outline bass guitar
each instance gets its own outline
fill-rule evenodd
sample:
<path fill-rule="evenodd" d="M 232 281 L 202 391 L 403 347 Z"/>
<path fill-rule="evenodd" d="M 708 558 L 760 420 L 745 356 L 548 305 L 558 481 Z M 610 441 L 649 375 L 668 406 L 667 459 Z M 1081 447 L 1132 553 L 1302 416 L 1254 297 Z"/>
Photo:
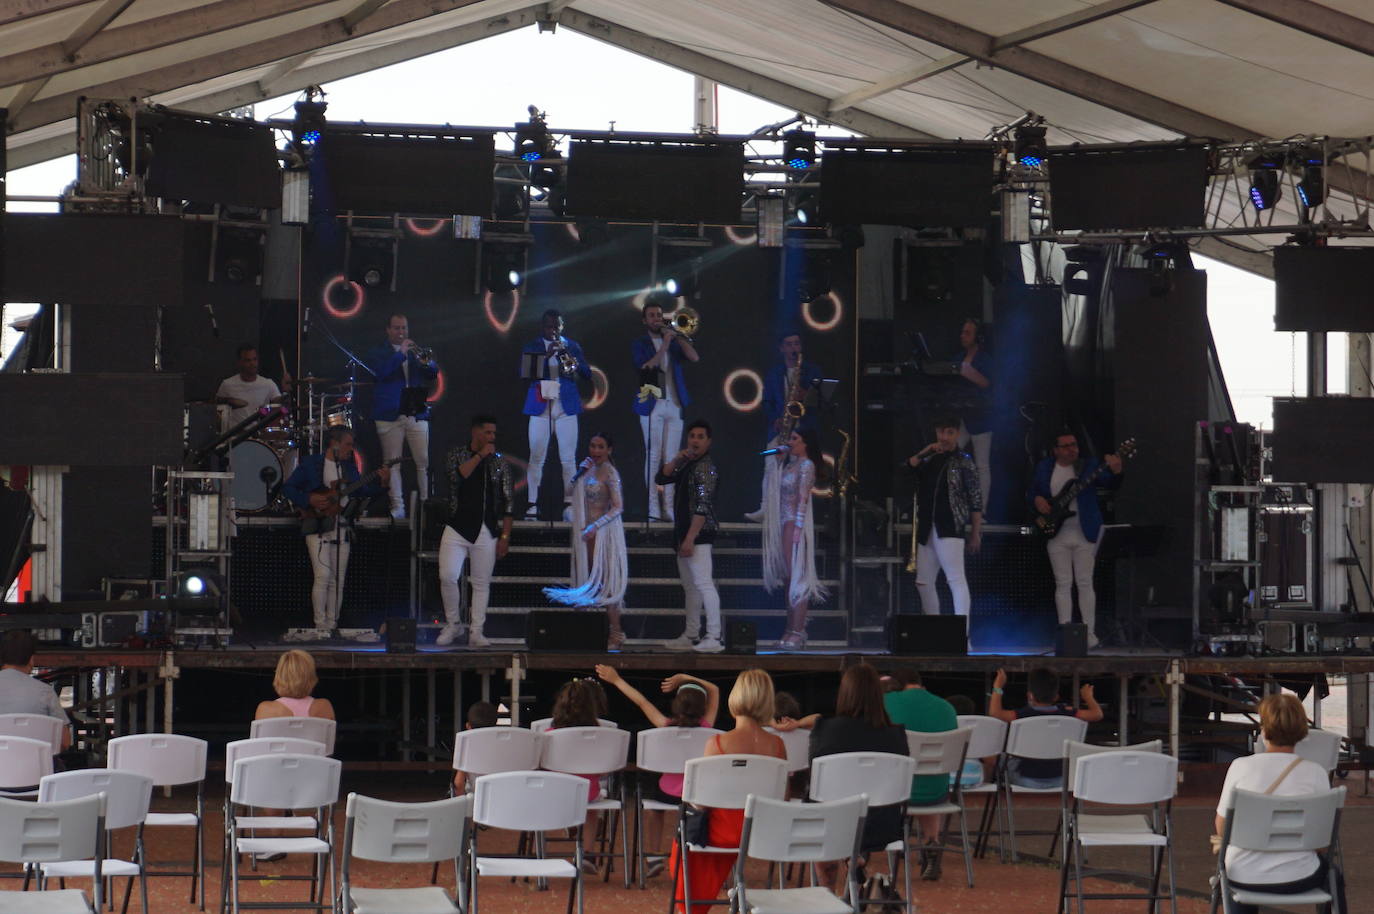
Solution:
<path fill-rule="evenodd" d="M 336 479 L 331 485 L 319 487 L 312 492 L 310 496 L 325 496 L 326 502 L 325 507 L 318 507 L 314 504 L 299 509 L 302 520 L 301 531 L 303 535 L 322 534 L 330 532 L 335 528 L 338 516 L 345 510 L 357 510 L 355 505 L 360 507 L 362 503 L 354 502 L 346 508 L 342 506 L 342 501 L 369 484 L 378 477 L 383 468 L 389 468 L 402 462 L 404 458 L 398 457 L 383 462 L 380 466 L 350 483 L 345 484 L 343 479 Z"/>
<path fill-rule="evenodd" d="M 1032 528 L 1035 533 L 1046 539 L 1052 539 L 1059 531 L 1065 521 L 1077 514 L 1073 508 L 1079 495 L 1111 472 L 1110 468 L 1104 461 L 1090 474 L 1068 481 L 1050 501 L 1051 511 L 1036 517 Z M 1124 441 L 1119 445 L 1115 452 L 1123 461 L 1134 456 L 1137 449 L 1136 440 L 1132 438 Z"/>

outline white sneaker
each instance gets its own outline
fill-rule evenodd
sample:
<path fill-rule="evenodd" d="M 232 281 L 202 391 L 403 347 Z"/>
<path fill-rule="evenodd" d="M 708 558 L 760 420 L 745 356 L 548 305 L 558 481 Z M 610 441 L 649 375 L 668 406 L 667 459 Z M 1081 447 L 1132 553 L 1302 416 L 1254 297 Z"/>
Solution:
<path fill-rule="evenodd" d="M 405 519 L 406 516 L 404 507 L 397 506 L 390 509 L 390 516 L 394 519 Z"/>
<path fill-rule="evenodd" d="M 465 627 L 460 623 L 448 623 L 440 630 L 435 642 L 437 646 L 446 646 L 450 645 L 462 635 Z"/>
<path fill-rule="evenodd" d="M 724 645 L 717 639 L 708 636 L 696 644 L 693 649 L 698 652 L 709 653 L 716 653 L 724 651 Z"/>
<path fill-rule="evenodd" d="M 481 631 L 474 629 L 469 632 L 467 643 L 468 648 L 483 648 L 491 646 L 491 642 L 485 637 Z"/>
<path fill-rule="evenodd" d="M 747 521 L 755 523 L 761 523 L 764 516 L 764 510 L 762 506 L 754 511 L 745 513 L 743 516 Z"/>
<path fill-rule="evenodd" d="M 692 650 L 695 646 L 694 642 L 685 632 L 683 634 L 674 639 L 663 642 L 663 648 L 670 650 L 682 650 L 680 651 Z"/>

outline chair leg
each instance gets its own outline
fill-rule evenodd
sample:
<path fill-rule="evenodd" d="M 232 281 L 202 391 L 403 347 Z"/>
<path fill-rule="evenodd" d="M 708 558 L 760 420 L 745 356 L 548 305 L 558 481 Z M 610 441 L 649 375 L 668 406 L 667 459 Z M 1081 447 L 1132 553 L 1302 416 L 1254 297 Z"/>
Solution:
<path fill-rule="evenodd" d="M 1085 908 L 1083 877 L 1082 854 L 1083 848 L 1076 840 L 1073 849 L 1073 855 L 1075 870 L 1075 881 L 1077 896 L 1077 902 L 1078 914 L 1084 914 Z"/>
<path fill-rule="evenodd" d="M 961 850 L 963 854 L 966 872 L 967 885 L 971 890 L 974 886 L 974 880 L 970 847 L 967 827 L 966 810 L 961 802 L 960 811 Z"/>
<path fill-rule="evenodd" d="M 629 837 L 629 824 L 630 808 L 628 800 L 628 791 L 626 783 L 622 780 L 621 791 L 621 838 L 623 875 L 624 887 L 628 889 L 631 884 L 630 850 Z"/>
<path fill-rule="evenodd" d="M 1065 845 L 1066 858 L 1061 860 L 1059 886 L 1059 895 L 1055 914 L 1066 914 L 1066 908 L 1068 896 L 1068 889 L 1069 857 L 1073 857 L 1075 846 L 1071 846 L 1067 839 Z"/>
<path fill-rule="evenodd" d="M 903 836 L 902 865 L 904 881 L 904 902 L 905 914 L 912 914 L 914 905 L 910 859 L 910 818 L 904 815 L 903 824 Z M 891 863 L 889 869 L 889 875 L 890 881 L 893 870 Z"/>

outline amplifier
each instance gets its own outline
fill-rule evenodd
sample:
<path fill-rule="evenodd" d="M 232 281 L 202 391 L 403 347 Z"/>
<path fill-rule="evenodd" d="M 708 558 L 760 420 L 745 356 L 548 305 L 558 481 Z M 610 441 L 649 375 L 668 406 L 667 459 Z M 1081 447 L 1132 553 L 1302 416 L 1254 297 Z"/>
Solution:
<path fill-rule="evenodd" d="M 131 637 L 141 632 L 150 630 L 149 618 L 150 614 L 146 612 L 106 612 L 102 613 L 83 613 L 80 640 L 81 647 L 101 647 L 122 645 Z"/>

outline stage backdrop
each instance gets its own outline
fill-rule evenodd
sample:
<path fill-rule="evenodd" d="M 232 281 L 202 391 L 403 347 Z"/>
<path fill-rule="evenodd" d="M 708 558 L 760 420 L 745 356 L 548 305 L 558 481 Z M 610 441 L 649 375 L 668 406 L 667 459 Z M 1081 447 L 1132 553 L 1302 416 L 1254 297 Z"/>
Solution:
<path fill-rule="evenodd" d="M 519 350 L 538 335 L 541 313 L 555 307 L 565 314 L 565 335 L 579 342 L 594 370 L 595 386 L 585 391 L 577 458 L 584 456 L 587 439 L 595 431 L 607 431 L 615 440 L 615 459 L 626 485 L 627 513 L 638 518 L 645 513 L 644 446 L 632 402 L 638 390 L 638 370 L 631 360 L 631 342 L 644 333 L 639 312 L 645 295 L 684 255 L 695 259 L 699 286 L 695 296 L 683 300 L 702 315 L 696 343 L 702 361 L 685 367 L 692 402 L 683 418 L 706 418 L 714 428 L 713 452 L 721 471 L 719 518 L 732 521 L 758 506 L 762 464 L 755 455 L 768 438 L 761 409 L 762 378 L 777 355 L 775 337 L 781 329 L 801 330 L 808 359 L 819 363 L 825 376 L 843 380 L 832 409 L 823 416 L 823 450 L 838 456 L 841 441 L 834 428 L 850 429 L 854 348 L 853 255 L 832 252 L 832 294 L 801 305 L 796 289 L 815 255 L 795 248 L 760 249 L 751 227 L 707 227 L 708 248 L 659 247 L 658 276 L 653 271 L 655 241 L 649 226 L 613 224 L 598 245 L 581 243 L 573 226 L 558 223 L 534 223 L 524 286 L 516 293 L 488 293 L 480 282 L 478 242 L 454 239 L 451 220 L 401 219 L 396 261 L 396 286 L 362 287 L 346 280 L 344 223 L 318 221 L 306 235 L 302 305 L 311 308 L 311 328 L 302 364 L 309 374 L 346 378 L 346 358 L 329 337 L 360 355 L 385 340 L 384 328 L 391 312 L 406 313 L 413 340 L 434 349 L 442 374 L 433 392 L 430 455 L 437 493 L 448 493 L 442 470 L 448 450 L 466 442 L 471 415 L 491 412 L 499 422 L 498 448 L 519 467 L 517 500 L 523 502 L 528 419 L 521 413 L 528 383 L 519 379 Z M 355 424 L 367 463 L 374 465 L 380 453 L 371 421 L 371 388 L 362 387 Z M 547 517 L 557 510 L 561 491 L 555 442 L 551 442 L 541 501 Z"/>

